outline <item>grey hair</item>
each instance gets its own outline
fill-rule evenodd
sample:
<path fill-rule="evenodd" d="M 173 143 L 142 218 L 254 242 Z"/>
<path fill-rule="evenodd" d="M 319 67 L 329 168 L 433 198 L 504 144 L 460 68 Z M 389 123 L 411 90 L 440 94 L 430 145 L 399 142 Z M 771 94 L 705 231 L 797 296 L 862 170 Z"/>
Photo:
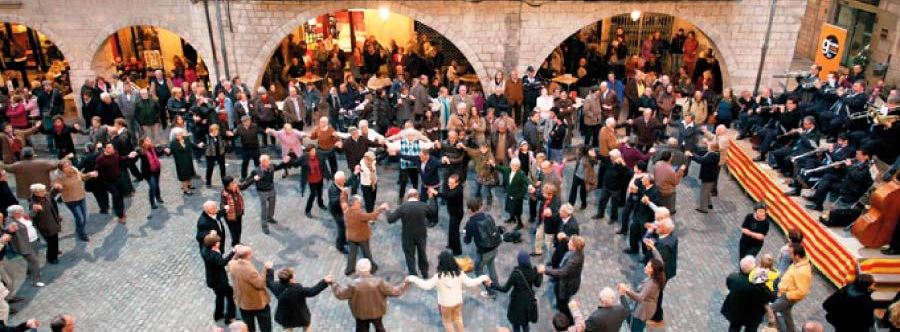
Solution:
<path fill-rule="evenodd" d="M 345 174 L 343 171 L 338 171 L 334 173 L 333 178 L 333 179 L 337 180 L 335 179 L 341 178 L 346 179 L 346 175 Z"/>
<path fill-rule="evenodd" d="M 510 165 L 516 164 L 517 165 L 521 166 L 521 162 L 518 158 L 514 158 L 510 161 Z"/>
<path fill-rule="evenodd" d="M 606 117 L 605 124 L 606 126 L 615 125 L 616 121 L 613 117 L 608 117 L 607 119 Z"/>
<path fill-rule="evenodd" d="M 749 255 L 747 255 L 740 260 L 740 268 L 743 273 L 750 273 L 756 266 L 756 260 L 753 256 Z"/>
<path fill-rule="evenodd" d="M 357 262 L 355 266 L 356 271 L 365 273 L 370 272 L 371 272 L 372 264 L 370 260 L 366 258 L 362 258 L 357 261 Z"/>
<path fill-rule="evenodd" d="M 607 307 L 611 307 L 618 304 L 618 300 L 614 291 L 609 287 L 604 287 L 599 294 L 600 302 L 601 306 Z"/>
<path fill-rule="evenodd" d="M 420 194 L 419 193 L 417 189 L 408 189 L 405 196 L 408 199 L 412 197 L 416 197 Z"/>
<path fill-rule="evenodd" d="M 362 202 L 362 198 L 359 194 L 350 196 L 349 200 L 348 201 L 351 206 L 357 203 L 358 203 Z"/>
<path fill-rule="evenodd" d="M 559 211 L 562 212 L 562 211 L 566 211 L 567 214 L 571 214 L 574 212 L 574 208 L 571 204 L 567 203 L 566 203 L 561 206 L 560 205 Z"/>
<path fill-rule="evenodd" d="M 19 212 L 24 213 L 25 211 L 24 207 L 23 207 L 20 205 L 12 205 L 7 208 L 7 212 L 8 216 L 11 216 L 15 214 L 13 213 Z"/>

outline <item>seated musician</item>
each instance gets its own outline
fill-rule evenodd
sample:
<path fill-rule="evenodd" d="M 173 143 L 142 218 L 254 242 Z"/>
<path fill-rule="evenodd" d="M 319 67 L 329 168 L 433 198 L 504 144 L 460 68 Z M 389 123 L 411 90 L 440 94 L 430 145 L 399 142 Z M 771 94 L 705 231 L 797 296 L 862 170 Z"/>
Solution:
<path fill-rule="evenodd" d="M 773 108 L 770 113 L 770 119 L 768 124 L 756 134 L 762 136 L 762 141 L 759 146 L 760 156 L 753 161 L 764 161 L 767 153 L 778 148 L 779 139 L 790 136 L 798 131 L 802 117 L 801 113 L 798 109 L 798 103 L 796 97 L 789 97 L 786 101 L 783 107 Z"/>
<path fill-rule="evenodd" d="M 846 134 L 839 135 L 836 143 L 831 145 L 827 151 L 828 158 L 822 157 L 817 159 L 814 168 L 799 169 L 798 173 L 791 185 L 795 189 L 788 193 L 789 196 L 799 196 L 801 189 L 808 188 L 814 178 L 816 190 L 812 198 L 814 200 L 824 200 L 825 196 L 832 186 L 836 185 L 845 174 L 846 168 L 842 167 L 843 161 L 854 157 L 856 148 L 850 144 Z"/>
<path fill-rule="evenodd" d="M 840 87 L 837 91 L 838 101 L 833 104 L 827 112 L 832 113 L 826 118 L 830 118 L 826 131 L 831 137 L 835 137 L 838 133 L 844 130 L 857 131 L 865 131 L 868 123 L 864 117 L 856 120 L 851 120 L 852 114 L 858 114 L 867 111 L 866 105 L 867 99 L 865 92 L 865 81 L 856 81 L 849 92 Z"/>
<path fill-rule="evenodd" d="M 854 158 L 844 160 L 846 171 L 845 175 L 837 185 L 830 185 L 824 198 L 818 197 L 813 197 L 813 204 L 807 205 L 807 208 L 819 211 L 822 211 L 824 201 L 833 202 L 835 210 L 852 209 L 857 201 L 867 192 L 874 182 L 869 167 L 870 165 L 869 160 L 871 153 L 866 146 L 857 150 Z"/>
<path fill-rule="evenodd" d="M 820 82 L 819 78 L 819 74 L 822 68 L 820 65 L 814 64 L 810 66 L 810 71 L 808 74 L 797 76 L 796 78 L 798 85 L 795 91 L 795 93 L 801 103 L 806 104 L 812 102 L 817 90 L 816 84 Z"/>
<path fill-rule="evenodd" d="M 789 136 L 797 136 L 792 142 L 772 152 L 770 157 L 774 163 L 773 168 L 779 170 L 787 176 L 792 177 L 794 173 L 794 163 L 791 162 L 791 157 L 801 155 L 818 149 L 821 135 L 815 127 L 815 119 L 810 116 L 803 118 L 801 127 L 790 130 L 784 135 Z M 795 161 L 799 169 L 810 168 L 815 164 L 815 160 L 814 156 L 806 156 Z"/>
<path fill-rule="evenodd" d="M 737 127 L 741 130 L 737 139 L 743 139 L 748 137 L 757 132 L 766 122 L 764 118 L 768 116 L 768 112 L 763 116 L 761 106 L 767 107 L 771 106 L 774 101 L 770 88 L 764 88 L 761 95 L 754 99 L 750 91 L 743 91 L 741 97 L 737 100 L 741 110 L 738 116 L 738 120 Z"/>

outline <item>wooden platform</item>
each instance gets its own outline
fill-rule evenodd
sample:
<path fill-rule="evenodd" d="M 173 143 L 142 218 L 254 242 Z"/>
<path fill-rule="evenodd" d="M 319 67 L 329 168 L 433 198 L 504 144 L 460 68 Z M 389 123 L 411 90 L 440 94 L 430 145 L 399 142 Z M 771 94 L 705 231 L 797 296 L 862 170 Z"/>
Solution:
<path fill-rule="evenodd" d="M 789 189 L 785 178 L 766 164 L 753 162 L 752 158 L 759 154 L 752 149 L 749 141 L 732 140 L 728 153 L 728 167 L 730 172 L 750 196 L 757 201 L 764 201 L 769 207 L 769 212 L 782 231 L 790 229 L 800 229 L 804 235 L 804 246 L 813 263 L 822 274 L 838 288 L 855 279 L 858 272 L 873 274 L 877 281 L 879 299 L 883 301 L 890 294 L 891 299 L 900 287 L 900 256 L 891 256 L 883 255 L 878 248 L 864 248 L 853 235 L 839 227 L 826 227 L 819 222 L 820 213 L 806 209 L 807 200 L 803 198 L 786 196 L 785 192 Z"/>

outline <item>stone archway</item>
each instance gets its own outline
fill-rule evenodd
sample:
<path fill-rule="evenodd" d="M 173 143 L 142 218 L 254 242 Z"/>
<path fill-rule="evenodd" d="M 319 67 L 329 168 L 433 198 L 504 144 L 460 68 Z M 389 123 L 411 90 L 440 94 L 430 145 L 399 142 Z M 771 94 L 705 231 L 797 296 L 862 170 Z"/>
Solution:
<path fill-rule="evenodd" d="M 458 49 L 467 59 L 482 82 L 487 82 L 490 76 L 486 68 L 476 52 L 456 33 L 450 20 L 443 20 L 438 18 L 439 15 L 434 15 L 423 12 L 413 7 L 400 3 L 390 3 L 378 4 L 347 1 L 334 1 L 324 3 L 312 8 L 306 9 L 268 34 L 272 37 L 267 39 L 257 53 L 252 59 L 246 73 L 246 82 L 251 82 L 255 85 L 260 85 L 262 75 L 269 60 L 283 39 L 287 36 L 297 27 L 312 18 L 329 13 L 350 8 L 379 9 L 387 9 L 392 13 L 408 17 L 418 21 L 438 31 Z"/>
<path fill-rule="evenodd" d="M 196 36 L 189 27 L 168 24 L 159 18 L 151 17 L 127 17 L 107 24 L 98 30 L 94 37 L 90 41 L 86 49 L 88 53 L 84 55 L 84 59 L 79 59 L 78 64 L 71 64 L 72 68 L 82 79 L 96 75 L 92 67 L 92 61 L 108 38 L 121 29 L 133 26 L 152 26 L 167 30 L 179 36 L 195 48 L 199 55 L 205 62 L 212 59 L 212 52 L 207 39 Z M 212 82 L 215 78 L 213 73 L 210 73 L 210 79 Z M 211 68 L 212 63 L 206 63 L 207 67 Z"/>
<path fill-rule="evenodd" d="M 735 56 L 734 52 L 725 42 L 725 35 L 704 19 L 700 13 L 686 13 L 681 11 L 674 5 L 644 4 L 637 3 L 625 5 L 616 5 L 612 9 L 608 7 L 588 13 L 574 20 L 568 25 L 555 31 L 550 40 L 542 45 L 535 54 L 534 58 L 529 63 L 519 64 L 522 68 L 532 64 L 536 69 L 540 66 L 542 61 L 550 55 L 553 50 L 570 36 L 583 28 L 600 20 L 606 20 L 616 15 L 627 14 L 634 10 L 638 10 L 644 13 L 666 14 L 686 21 L 693 25 L 708 38 L 712 48 L 716 50 L 716 58 L 720 65 L 724 87 L 729 87 L 732 83 L 731 79 L 733 67 L 731 61 Z"/>
<path fill-rule="evenodd" d="M 70 62 L 70 67 L 72 62 L 77 60 L 78 53 L 68 44 L 62 36 L 39 21 L 28 18 L 24 16 L 10 14 L 4 13 L 0 13 L 0 22 L 6 22 L 20 24 L 24 25 L 46 36 L 63 54 L 66 60 Z"/>

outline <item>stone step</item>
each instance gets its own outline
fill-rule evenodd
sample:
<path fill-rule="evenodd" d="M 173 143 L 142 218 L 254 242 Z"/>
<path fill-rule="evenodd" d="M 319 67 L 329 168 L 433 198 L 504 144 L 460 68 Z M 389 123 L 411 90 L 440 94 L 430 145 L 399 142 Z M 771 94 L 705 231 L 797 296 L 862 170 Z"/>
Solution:
<path fill-rule="evenodd" d="M 889 302 L 893 300 L 897 292 L 896 290 L 890 291 L 892 290 L 876 290 L 871 295 L 872 299 L 876 302 Z"/>
<path fill-rule="evenodd" d="M 896 285 L 900 286 L 900 274 L 873 274 L 873 277 L 876 284 L 881 285 Z"/>

